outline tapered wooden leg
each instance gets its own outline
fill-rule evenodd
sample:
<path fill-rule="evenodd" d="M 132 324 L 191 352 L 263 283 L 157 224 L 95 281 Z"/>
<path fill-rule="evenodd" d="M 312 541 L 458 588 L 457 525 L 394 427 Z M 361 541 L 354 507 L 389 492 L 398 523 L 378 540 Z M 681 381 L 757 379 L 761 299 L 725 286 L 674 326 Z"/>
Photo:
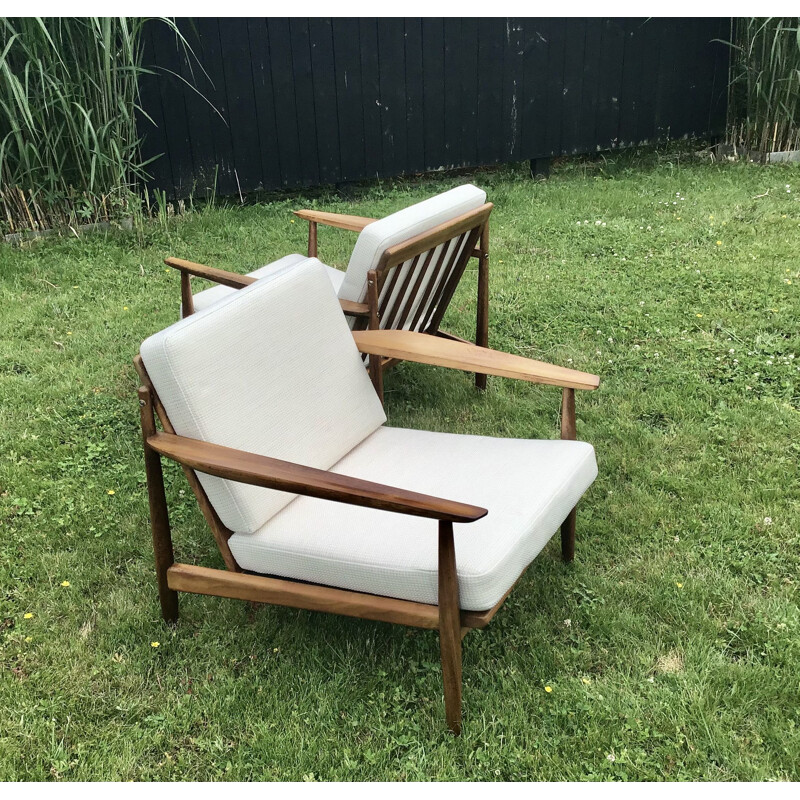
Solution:
<path fill-rule="evenodd" d="M 369 308 L 369 319 L 368 326 L 370 330 L 376 330 L 380 327 L 379 304 L 379 289 L 377 272 L 369 269 L 367 283 L 367 301 Z M 369 373 L 375 390 L 382 404 L 384 403 L 383 372 L 382 355 L 369 355 Z"/>
<path fill-rule="evenodd" d="M 575 400 L 575 394 L 574 389 L 564 388 L 562 392 L 561 417 L 561 438 L 565 440 L 576 440 Z M 563 560 L 567 562 L 574 560 L 575 550 L 576 508 L 573 508 L 563 523 L 561 529 L 562 555 Z"/>
<path fill-rule="evenodd" d="M 167 571 L 174 562 L 174 558 L 161 464 L 160 455 L 148 445 L 147 438 L 156 433 L 151 394 L 145 387 L 140 387 L 139 398 L 149 502 L 150 520 L 155 559 L 156 573 L 163 618 L 172 624 L 178 620 L 178 593 L 168 587 Z"/>
<path fill-rule="evenodd" d="M 182 317 L 188 317 L 194 313 L 193 296 L 191 290 L 190 279 L 191 275 L 187 272 L 181 271 L 181 288 L 182 310 Z"/>
<path fill-rule="evenodd" d="M 459 595 L 452 522 L 439 521 L 438 599 L 439 613 L 439 632 L 446 717 L 449 728 L 456 735 L 460 735 L 461 729 L 462 657 Z"/>
<path fill-rule="evenodd" d="M 489 269 L 488 265 L 489 243 L 489 230 L 487 221 L 481 233 L 479 246 L 480 250 L 478 273 L 477 313 L 476 328 L 476 345 L 488 348 L 489 289 Z M 487 381 L 486 374 L 475 374 L 475 384 L 478 389 L 485 390 Z"/>

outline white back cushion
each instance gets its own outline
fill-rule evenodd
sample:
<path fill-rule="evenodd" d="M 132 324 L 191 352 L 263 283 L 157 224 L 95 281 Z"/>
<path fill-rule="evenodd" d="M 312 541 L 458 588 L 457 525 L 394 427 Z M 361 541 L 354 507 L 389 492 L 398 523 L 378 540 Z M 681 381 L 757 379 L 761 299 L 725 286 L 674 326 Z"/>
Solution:
<path fill-rule="evenodd" d="M 360 233 L 349 262 L 345 278 L 339 291 L 340 298 L 356 302 L 365 302 L 368 271 L 377 267 L 383 253 L 387 248 L 400 243 L 481 206 L 486 202 L 486 192 L 471 184 L 465 184 L 433 197 L 369 224 Z"/>
<path fill-rule="evenodd" d="M 386 421 L 384 412 L 370 381 L 323 265 L 312 257 L 301 264 L 278 271 L 150 337 L 141 346 L 141 357 L 177 434 L 322 469 L 328 469 Z M 199 479 L 217 513 L 228 528 L 239 533 L 253 533 L 297 496 L 293 494 L 232 482 L 198 472 Z"/>

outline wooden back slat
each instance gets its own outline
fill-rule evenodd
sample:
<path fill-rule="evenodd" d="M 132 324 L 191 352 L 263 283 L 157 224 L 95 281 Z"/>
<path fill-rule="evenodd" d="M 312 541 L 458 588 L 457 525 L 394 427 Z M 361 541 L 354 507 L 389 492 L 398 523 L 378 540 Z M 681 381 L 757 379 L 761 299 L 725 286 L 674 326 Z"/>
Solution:
<path fill-rule="evenodd" d="M 419 330 L 435 333 L 470 257 L 492 209 L 492 204 L 488 203 L 417 236 L 386 249 L 377 268 L 380 328 Z"/>

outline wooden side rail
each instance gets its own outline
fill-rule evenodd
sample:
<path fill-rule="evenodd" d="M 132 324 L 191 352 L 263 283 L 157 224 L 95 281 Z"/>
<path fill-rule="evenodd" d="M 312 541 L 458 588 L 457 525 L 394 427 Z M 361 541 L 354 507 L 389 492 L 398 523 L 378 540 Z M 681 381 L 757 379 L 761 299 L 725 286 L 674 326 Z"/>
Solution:
<path fill-rule="evenodd" d="M 498 376 L 519 379 L 535 383 L 578 389 L 593 390 L 598 388 L 600 380 L 598 376 L 537 361 L 520 356 L 492 350 L 465 342 L 432 335 L 404 330 L 367 330 L 353 332 L 354 339 L 360 351 L 364 353 Z"/>
<path fill-rule="evenodd" d="M 481 518 L 488 513 L 484 508 L 426 495 L 288 462 L 173 434 L 155 433 L 147 437 L 146 444 L 154 451 L 194 470 L 226 479 L 262 487 L 340 502 L 446 521 L 468 523 Z"/>

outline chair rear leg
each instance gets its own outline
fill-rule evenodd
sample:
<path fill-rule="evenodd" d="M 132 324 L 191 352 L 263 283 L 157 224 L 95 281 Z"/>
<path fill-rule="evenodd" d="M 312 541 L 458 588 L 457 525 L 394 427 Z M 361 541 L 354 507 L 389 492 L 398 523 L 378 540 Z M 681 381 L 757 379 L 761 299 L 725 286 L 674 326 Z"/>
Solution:
<path fill-rule="evenodd" d="M 489 288 L 488 250 L 489 246 L 488 220 L 482 230 L 479 244 L 480 252 L 478 272 L 477 312 L 476 329 L 476 345 L 483 347 L 488 347 Z M 487 375 L 476 373 L 475 378 L 475 386 L 480 390 L 485 390 L 487 383 Z"/>
<path fill-rule="evenodd" d="M 452 522 L 439 521 L 439 564 L 438 581 L 439 633 L 446 717 L 448 726 L 455 735 L 459 735 L 461 731 L 462 673 L 462 652 L 458 582 L 456 568 Z"/>
<path fill-rule="evenodd" d="M 156 433 L 151 393 L 142 386 L 139 390 L 139 397 L 150 515 L 150 519 L 158 588 L 163 618 L 170 623 L 176 622 L 179 614 L 177 592 L 168 587 L 167 569 L 174 563 L 174 558 L 160 455 L 148 445 L 147 438 Z"/>
<path fill-rule="evenodd" d="M 575 394 L 574 389 L 564 388 L 562 392 L 561 415 L 561 440 L 576 440 Z M 574 560 L 575 551 L 576 507 L 574 507 L 562 524 L 561 531 L 562 557 L 565 562 L 570 562 Z"/>

